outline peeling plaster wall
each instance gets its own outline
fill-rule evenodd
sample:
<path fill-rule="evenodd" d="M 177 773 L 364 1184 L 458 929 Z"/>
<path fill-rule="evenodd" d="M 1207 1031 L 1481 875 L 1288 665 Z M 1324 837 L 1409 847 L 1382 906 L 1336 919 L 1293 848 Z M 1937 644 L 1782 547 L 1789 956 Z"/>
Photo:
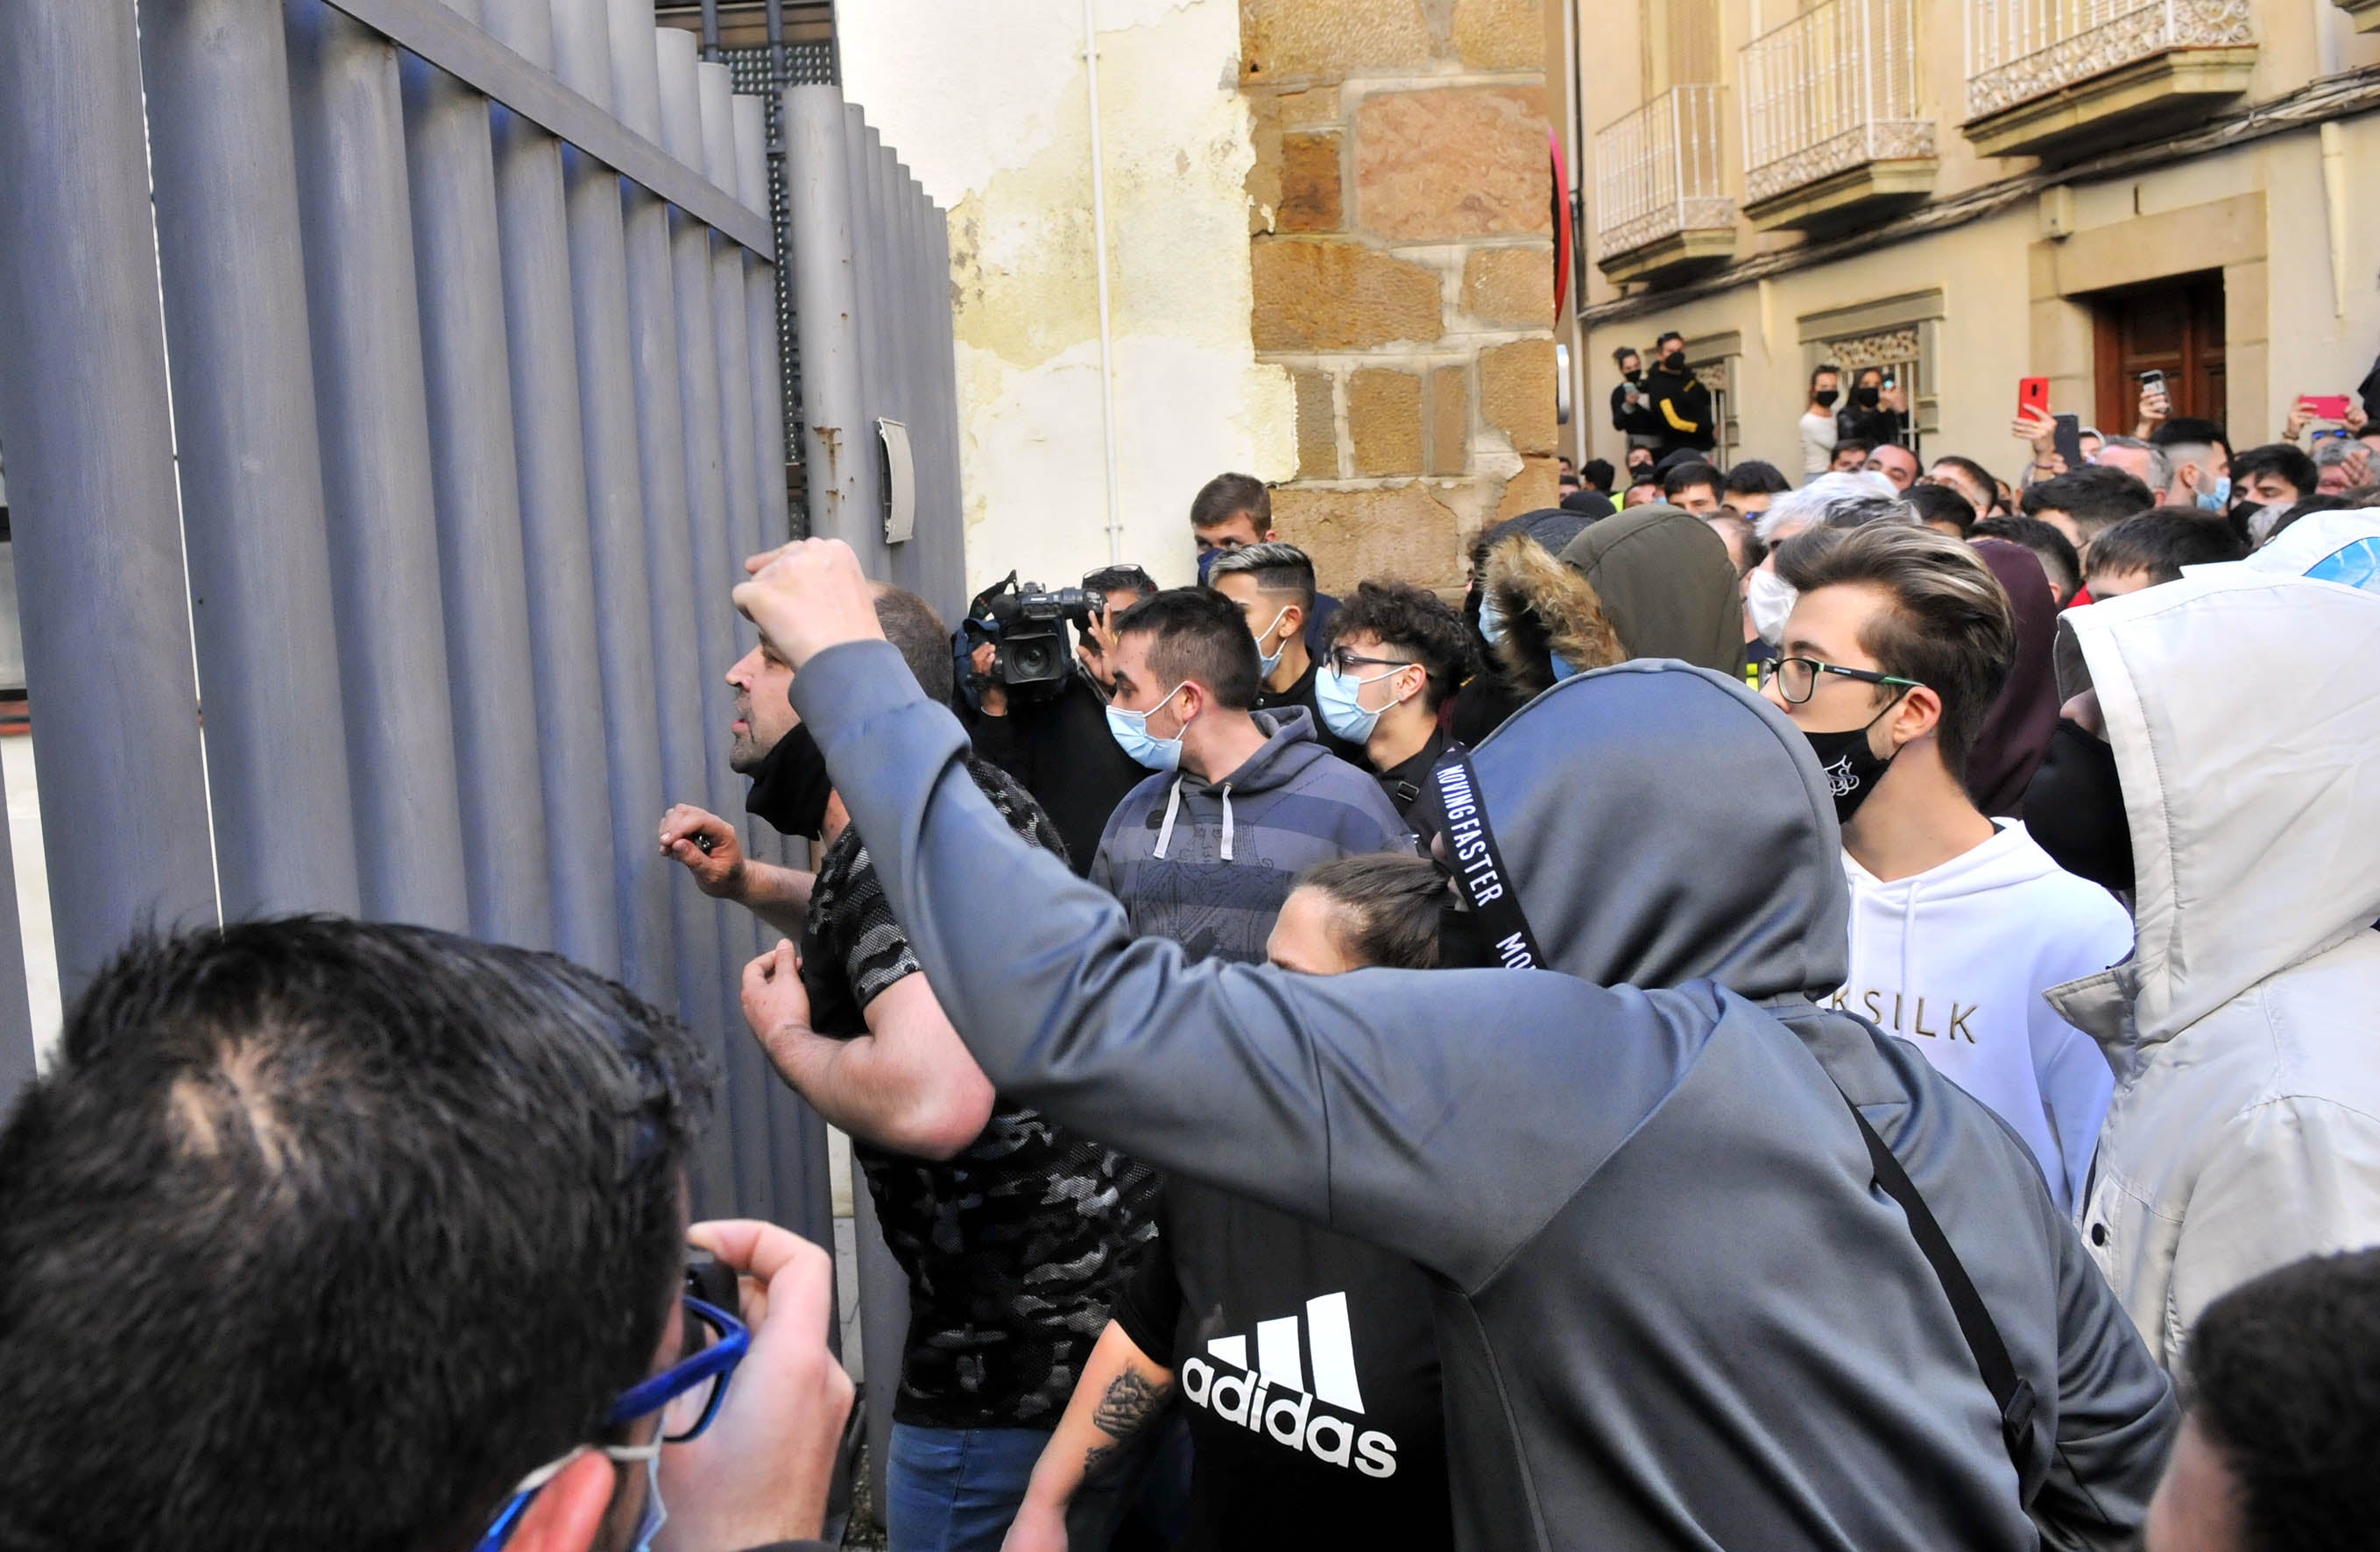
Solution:
<path fill-rule="evenodd" d="M 844 87 L 937 200 L 950 210 L 968 586 L 972 591 L 1017 568 L 1025 579 L 1065 586 L 1109 560 L 1088 125 L 1079 0 L 881 0 L 838 10 Z M 1228 468 L 1279 480 L 1294 473 L 1295 396 L 1289 370 L 1254 358 L 1245 181 L 1254 159 L 1250 111 L 1239 91 L 1240 17 L 1236 0 L 1099 0 L 1101 132 L 1106 185 L 1123 553 L 1171 586 L 1195 575 L 1186 508 L 1200 483 Z"/>

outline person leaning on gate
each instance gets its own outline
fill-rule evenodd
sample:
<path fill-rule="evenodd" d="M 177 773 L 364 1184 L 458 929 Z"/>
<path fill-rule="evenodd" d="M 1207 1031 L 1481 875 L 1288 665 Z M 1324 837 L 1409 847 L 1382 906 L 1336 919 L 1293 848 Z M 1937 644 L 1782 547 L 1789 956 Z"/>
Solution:
<path fill-rule="evenodd" d="M 0 1457 L 0 1545 L 12 1549 L 352 1548 L 373 1552 L 822 1551 L 818 1537 L 854 1388 L 826 1348 L 832 1265 L 825 1252 L 769 1223 L 686 1223 L 690 1162 L 713 1080 L 691 1035 L 624 988 L 563 959 L 418 928 L 321 917 L 254 922 L 133 943 L 103 970 L 70 1008 L 55 1060 L 0 1129 L 0 1406 L 10 1422 Z M 710 1266 L 689 1279 L 689 1238 Z"/>
<path fill-rule="evenodd" d="M 892 911 L 861 831 L 848 824 L 816 743 L 789 703 L 794 669 L 766 641 L 737 667 L 739 766 L 756 751 L 753 810 L 786 834 L 828 840 L 815 878 L 744 857 L 730 825 L 697 808 L 672 809 L 661 843 L 707 893 L 750 902 L 779 929 L 799 936 L 755 960 L 743 976 L 744 1012 L 775 1068 L 827 1121 L 850 1133 L 889 1247 L 910 1281 L 910 1317 L 894 1404 L 886 1520 L 901 1552 L 954 1552 L 995 1548 L 1132 1261 L 1153 1235 L 1154 1172 L 1001 1096 L 967 1053 Z M 913 686 L 947 703 L 954 680 L 946 631 L 923 599 L 889 586 L 872 595 L 880 632 L 900 643 Z M 1013 834 L 1061 859 L 1064 850 L 1049 819 L 1014 781 L 978 758 L 965 770 Z"/>
<path fill-rule="evenodd" d="M 736 601 L 801 671 L 794 692 L 863 825 L 881 835 L 886 888 L 987 1072 L 1059 1115 L 1088 1120 L 1151 1162 L 1409 1257 L 1433 1277 L 1458 1547 L 1968 1546 L 2120 1546 L 2135 1534 L 2176 1423 L 2171 1389 L 2053 1203 L 2024 1145 L 1902 1043 L 1811 1001 L 1842 981 L 1847 898 L 1830 797 L 1808 743 L 1779 712 L 1723 675 L 1657 661 L 1565 679 L 1439 774 L 1437 842 L 1507 970 L 1300 976 L 1260 964 L 1195 964 L 1177 943 L 1135 938 L 1116 903 L 1006 834 L 959 772 L 965 741 L 948 711 L 915 691 L 875 630 L 865 581 L 847 546 L 809 540 L 767 556 Z M 994 885 L 1035 893 L 1033 912 L 982 912 Z"/>

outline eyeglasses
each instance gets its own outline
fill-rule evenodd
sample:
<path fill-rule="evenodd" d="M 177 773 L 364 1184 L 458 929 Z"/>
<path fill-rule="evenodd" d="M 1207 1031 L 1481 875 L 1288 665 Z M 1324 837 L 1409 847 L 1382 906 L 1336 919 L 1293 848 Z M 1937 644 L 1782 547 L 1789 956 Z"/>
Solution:
<path fill-rule="evenodd" d="M 1360 655 L 1346 648 L 1335 648 L 1328 655 L 1327 661 L 1333 671 L 1342 675 L 1352 675 L 1354 669 L 1360 666 L 1378 666 L 1391 669 L 1405 666 L 1415 666 L 1411 660 L 1391 660 Z"/>
<path fill-rule="evenodd" d="M 1845 667 L 1805 657 L 1785 657 L 1763 670 L 1762 682 L 1764 685 L 1774 679 L 1788 705 L 1803 705 L 1813 697 L 1820 673 L 1828 673 L 1877 685 L 1898 685 L 1907 688 L 1921 687 L 1916 681 L 1876 672 Z"/>
<path fill-rule="evenodd" d="M 662 1444 L 684 1443 L 701 1435 L 714 1420 L 734 1373 L 749 1348 L 750 1335 L 746 1324 L 713 1304 L 689 1296 L 682 1300 L 685 1347 L 680 1360 L 620 1394 L 607 1415 L 607 1426 L 618 1427 L 659 1413 L 662 1422 L 652 1444 L 642 1446 L 589 1446 L 547 1464 L 522 1479 L 476 1547 L 474 1552 L 497 1552 L 506 1542 L 538 1492 L 589 1447 L 619 1462 L 650 1461 Z"/>

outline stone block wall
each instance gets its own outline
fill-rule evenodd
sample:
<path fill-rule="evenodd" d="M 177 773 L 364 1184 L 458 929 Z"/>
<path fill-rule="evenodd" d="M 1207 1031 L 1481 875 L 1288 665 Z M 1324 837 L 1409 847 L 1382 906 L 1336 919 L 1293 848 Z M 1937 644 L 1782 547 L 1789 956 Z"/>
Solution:
<path fill-rule="evenodd" d="M 1241 0 L 1241 87 L 1254 116 L 1255 162 L 1248 175 L 1253 344 L 1258 359 L 1289 368 L 1295 386 L 1295 477 L 1274 490 L 1275 527 L 1314 554 L 1325 588 L 1343 590 L 1364 576 L 1390 576 L 1430 587 L 1459 586 L 1468 540 L 1488 522 L 1557 502 L 1552 219 L 1546 97 L 1544 0 Z"/>

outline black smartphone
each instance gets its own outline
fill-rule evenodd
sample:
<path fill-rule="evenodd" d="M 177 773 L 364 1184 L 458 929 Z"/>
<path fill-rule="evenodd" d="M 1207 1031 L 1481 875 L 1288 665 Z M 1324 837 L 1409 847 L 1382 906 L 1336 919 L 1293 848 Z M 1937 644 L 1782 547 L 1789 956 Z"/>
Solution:
<path fill-rule="evenodd" d="M 2084 461 L 2080 443 L 2080 421 L 2077 416 L 2070 414 L 2058 414 L 2054 417 L 2054 445 L 2069 471 L 2082 467 Z"/>
<path fill-rule="evenodd" d="M 741 1316 L 737 1274 L 734 1269 L 717 1261 L 710 1252 L 698 1246 L 688 1246 L 685 1282 L 686 1294 L 732 1315 Z"/>

